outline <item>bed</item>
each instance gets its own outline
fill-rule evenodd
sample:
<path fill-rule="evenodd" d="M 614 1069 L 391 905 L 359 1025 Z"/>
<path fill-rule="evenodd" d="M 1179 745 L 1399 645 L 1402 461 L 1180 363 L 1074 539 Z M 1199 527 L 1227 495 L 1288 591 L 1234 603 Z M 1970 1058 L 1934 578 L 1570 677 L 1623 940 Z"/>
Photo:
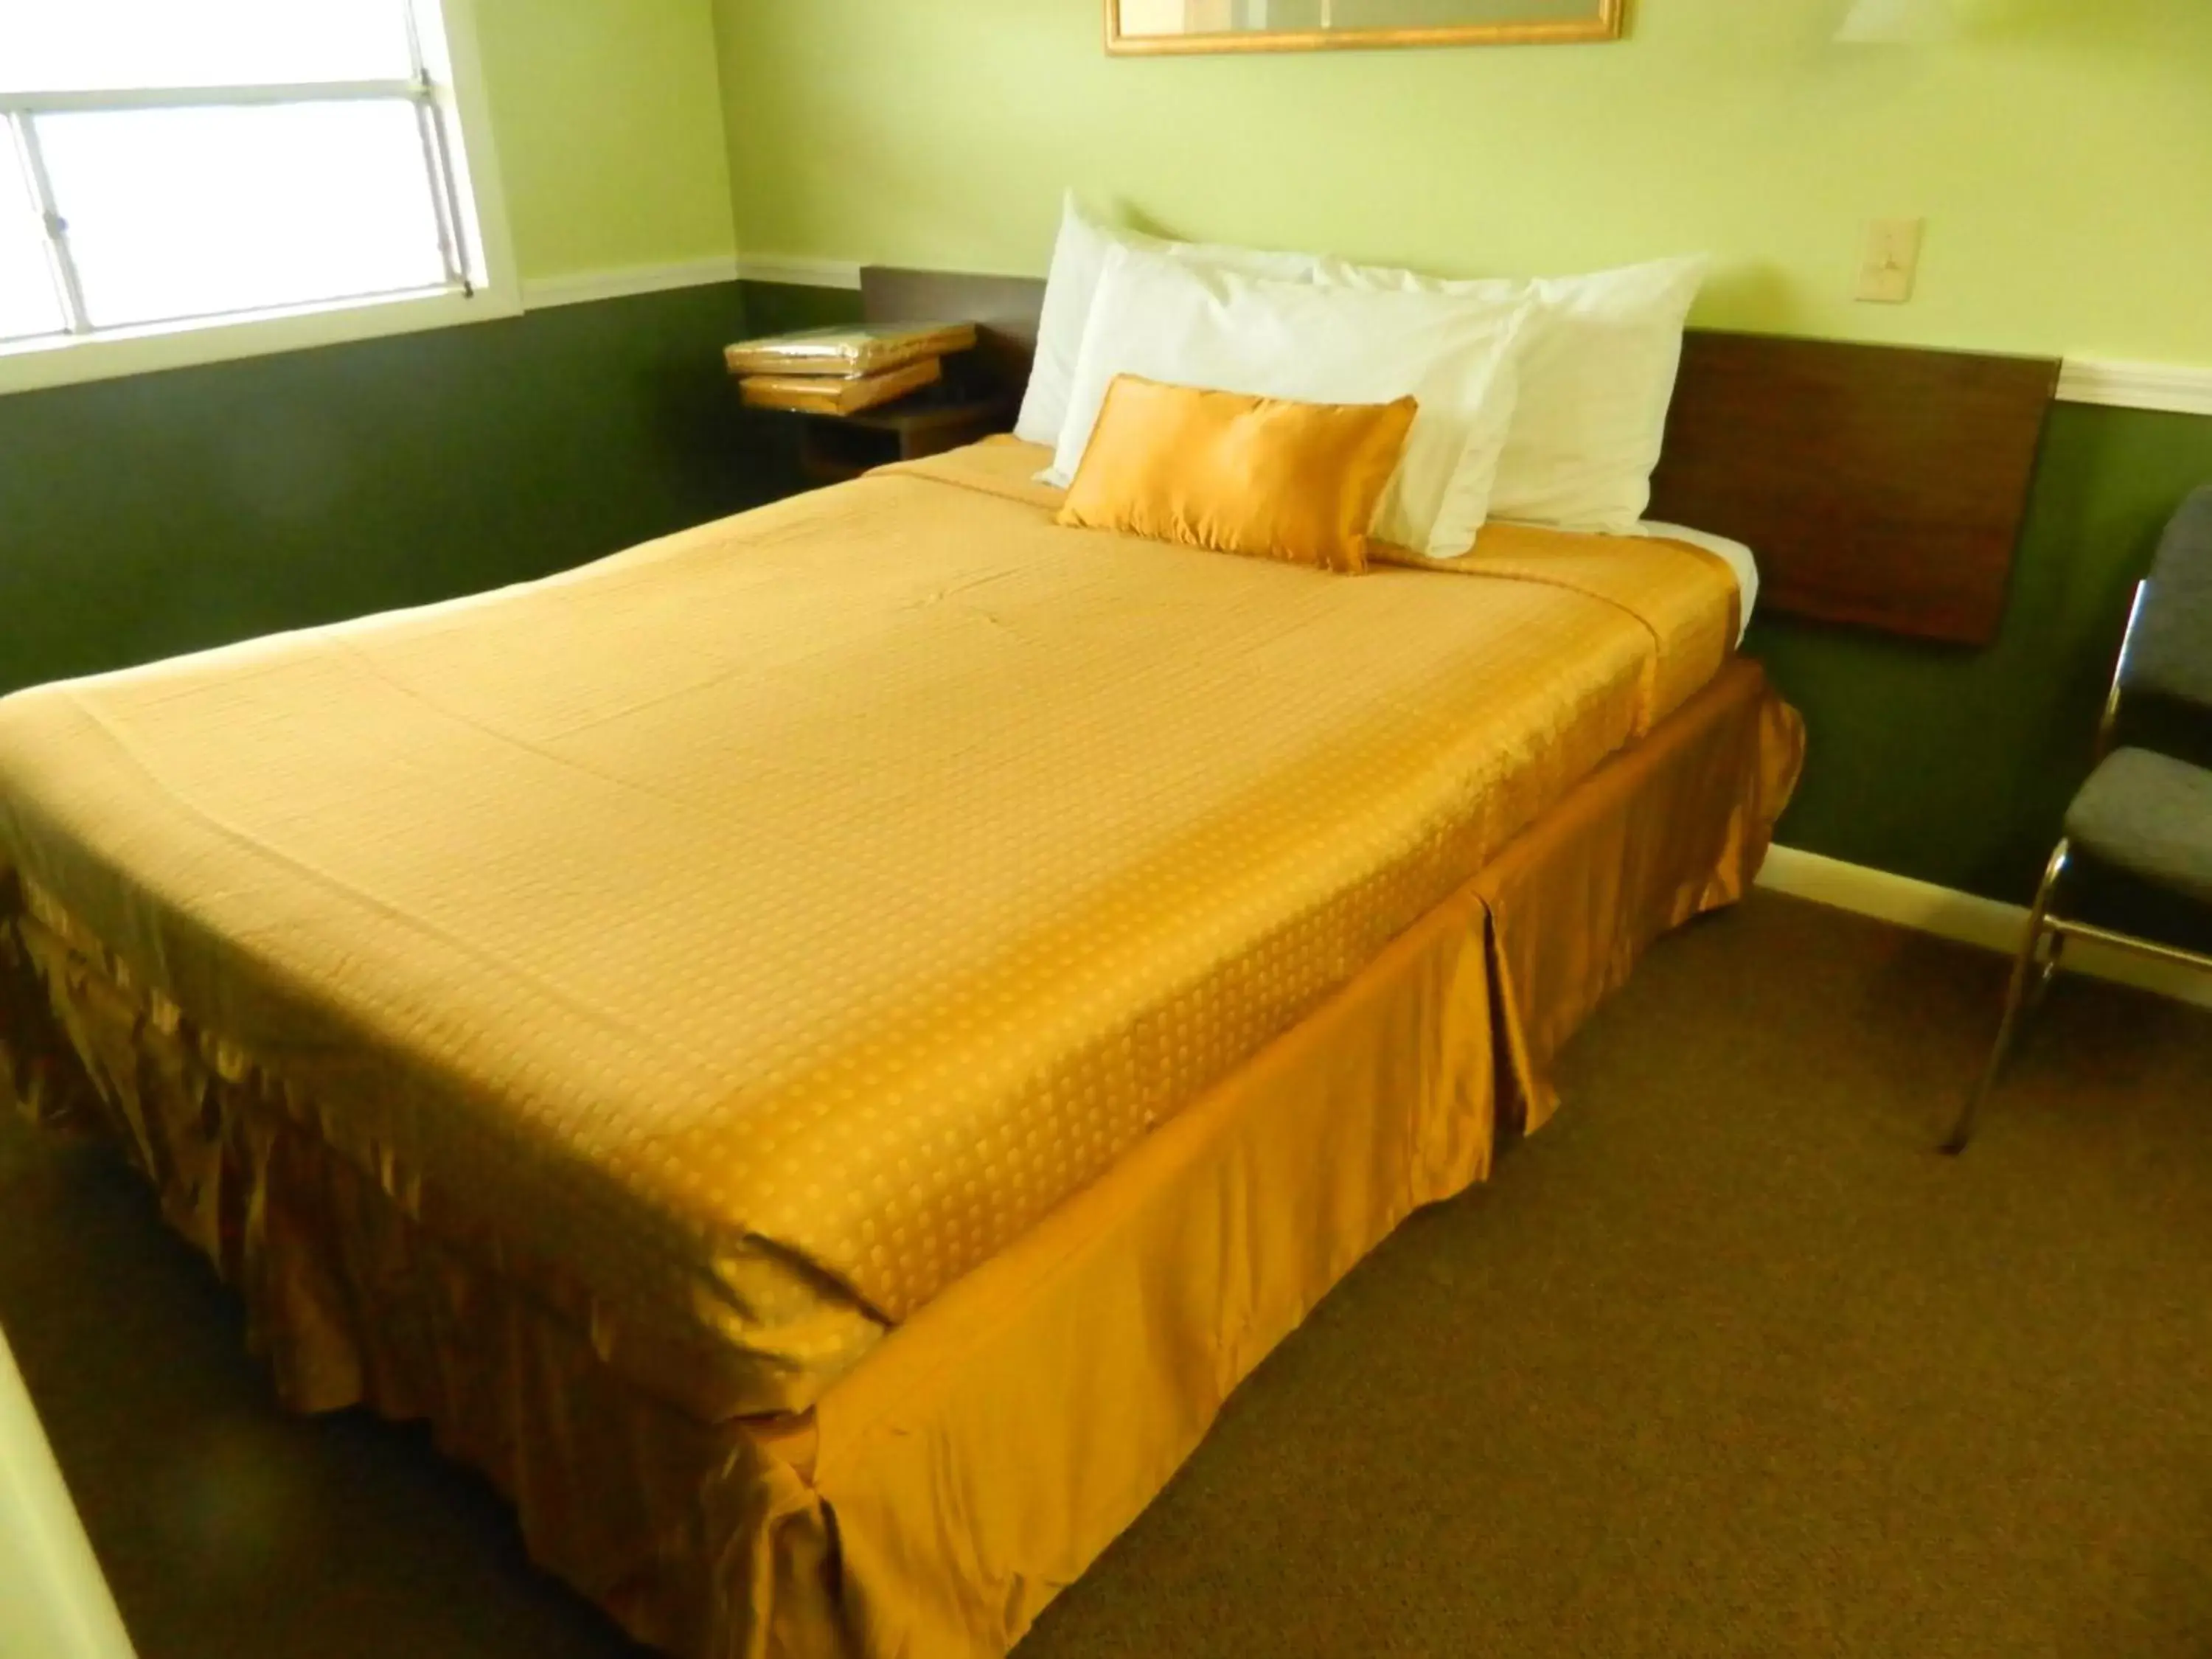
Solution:
<path fill-rule="evenodd" d="M 511 1497 L 532 1552 L 646 1642 L 682 1656 L 1001 1653 L 1166 1483 L 1235 1385 L 1404 1216 L 1485 1178 L 1500 1139 L 1543 1125 L 1557 1050 L 1660 933 L 1745 891 L 1802 763 L 1802 725 L 1737 649 L 1747 586 L 1708 544 L 1493 526 L 1449 567 L 1409 560 L 1353 581 L 1054 524 L 1034 447 L 999 439 L 678 535 L 538 584 L 27 692 L 0 702 L 0 1042 L 14 1092 L 43 1121 L 103 1125 L 153 1181 L 167 1218 L 237 1285 L 286 1404 L 419 1419 Z"/>

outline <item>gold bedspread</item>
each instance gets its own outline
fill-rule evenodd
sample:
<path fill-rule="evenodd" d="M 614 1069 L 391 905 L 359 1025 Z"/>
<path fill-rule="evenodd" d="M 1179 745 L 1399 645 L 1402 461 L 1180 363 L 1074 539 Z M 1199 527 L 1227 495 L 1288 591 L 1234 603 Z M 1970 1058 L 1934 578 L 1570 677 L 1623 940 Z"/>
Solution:
<path fill-rule="evenodd" d="M 615 1369 L 700 1418 L 803 1409 L 899 1322 L 1008 1243 L 1356 974 L 1581 778 L 1710 680 L 1733 640 L 1734 584 L 1717 560 L 1675 544 L 1492 530 L 1453 575 L 1391 568 L 1354 580 L 1057 527 L 1018 475 L 1036 453 L 1001 444 L 912 465 L 655 543 L 545 583 L 29 692 L 0 702 L 0 864 L 15 866 L 35 921 L 222 1041 L 219 1070 L 257 1076 L 407 1217 L 561 1312 Z"/>

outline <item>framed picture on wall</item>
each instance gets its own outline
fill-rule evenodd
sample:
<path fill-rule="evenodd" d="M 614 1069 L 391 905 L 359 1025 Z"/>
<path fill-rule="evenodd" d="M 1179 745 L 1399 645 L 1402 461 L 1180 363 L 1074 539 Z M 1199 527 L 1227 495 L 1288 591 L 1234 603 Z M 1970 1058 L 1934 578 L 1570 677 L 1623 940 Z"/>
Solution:
<path fill-rule="evenodd" d="M 1107 48 L 1110 53 L 1214 52 L 1457 45 L 1566 43 L 1615 40 L 1622 31 L 1625 0 L 1105 0 Z"/>

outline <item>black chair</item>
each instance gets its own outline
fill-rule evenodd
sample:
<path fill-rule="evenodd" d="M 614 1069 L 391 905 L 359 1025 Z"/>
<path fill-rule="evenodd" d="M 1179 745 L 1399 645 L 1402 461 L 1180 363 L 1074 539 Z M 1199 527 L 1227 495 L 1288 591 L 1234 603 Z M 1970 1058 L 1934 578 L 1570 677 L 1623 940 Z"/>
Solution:
<path fill-rule="evenodd" d="M 2204 921 L 2212 917 L 2212 485 L 2192 494 L 2168 526 L 2147 580 L 2139 586 L 2097 739 L 2095 769 L 2072 802 L 2037 897 L 2010 981 L 1999 1031 L 1984 1073 L 1964 1106 L 1944 1150 L 1962 1152 L 2015 1042 L 2022 1021 L 2047 990 L 2070 939 L 2082 939 L 2212 971 L 2212 955 L 2201 945 Z M 2099 921 L 2081 920 L 2081 905 L 2094 910 Z"/>

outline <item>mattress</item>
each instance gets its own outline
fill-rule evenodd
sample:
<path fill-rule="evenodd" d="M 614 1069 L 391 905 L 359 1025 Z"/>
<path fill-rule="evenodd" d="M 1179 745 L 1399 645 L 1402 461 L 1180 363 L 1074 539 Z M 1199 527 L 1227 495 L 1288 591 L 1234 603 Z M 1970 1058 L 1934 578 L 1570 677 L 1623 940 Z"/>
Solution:
<path fill-rule="evenodd" d="M 1760 576 L 1754 551 L 1746 544 L 1716 533 L 1661 521 L 1647 520 L 1638 526 L 1635 533 L 1644 538 L 1681 542 L 1708 550 L 1727 564 L 1736 582 L 1738 593 L 1739 643 L 1747 631 L 1754 612 L 1760 587 Z"/>
<path fill-rule="evenodd" d="M 21 694 L 0 702 L 0 849 L 35 921 L 209 1036 L 226 1074 L 253 1073 L 413 1221 L 573 1324 L 614 1370 L 700 1419 L 804 1410 L 897 1323 L 1011 1242 L 1352 976 L 1572 785 L 1709 682 L 1732 648 L 1739 595 L 1725 564 L 1687 544 L 1492 527 L 1468 559 L 1348 579 L 1054 526 L 1030 448 L 1002 443 L 913 465 L 655 543 L 544 583 Z"/>

